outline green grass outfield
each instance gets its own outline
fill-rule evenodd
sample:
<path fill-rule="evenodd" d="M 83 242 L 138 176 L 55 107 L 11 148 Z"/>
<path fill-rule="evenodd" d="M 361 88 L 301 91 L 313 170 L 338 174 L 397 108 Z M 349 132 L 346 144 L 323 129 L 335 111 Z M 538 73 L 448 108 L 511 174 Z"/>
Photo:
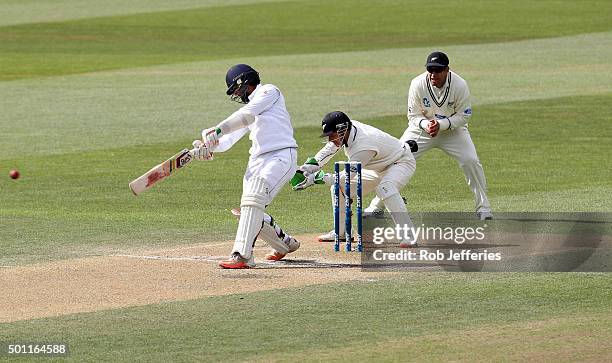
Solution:
<path fill-rule="evenodd" d="M 190 143 L 202 128 L 214 125 L 238 107 L 225 97 L 224 75 L 229 65 L 248 62 L 260 71 L 263 80 L 281 87 L 294 123 L 301 161 L 319 149 L 319 119 L 334 108 L 399 136 L 405 128 L 406 91 L 411 78 L 422 72 L 425 55 L 438 48 L 448 52 L 452 68 L 469 81 L 475 115 L 469 126 L 489 183 L 490 198 L 495 211 L 612 211 L 612 177 L 609 158 L 612 153 L 612 1 L 460 1 L 442 5 L 405 1 L 155 1 L 0 1 L 0 267 L 96 255 L 142 247 L 180 246 L 232 238 L 236 225 L 228 211 L 239 204 L 241 181 L 247 158 L 247 139 L 209 163 L 196 163 L 136 199 L 126 183 Z M 247 358 L 264 360 L 437 360 L 522 359 L 521 352 L 537 360 L 610 360 L 612 278 L 607 274 L 422 274 L 362 283 L 355 282 L 204 299 L 4 324 L 0 324 L 0 340 L 68 340 L 74 345 L 73 360 L 195 359 L 199 357 L 225 360 L 243 352 Z M 420 159 L 416 175 L 404 193 L 412 211 L 473 211 L 473 202 L 458 166 L 437 150 Z M 328 189 L 315 187 L 298 194 L 285 189 L 270 208 L 271 213 L 290 233 L 316 233 L 331 227 Z M 23 173 L 16 182 L 6 176 L 15 167 Z M 244 320 L 231 319 L 243 311 L 249 312 Z"/>
<path fill-rule="evenodd" d="M 488 360 L 495 361 L 540 359 L 551 361 L 599 360 L 609 354 L 609 341 L 612 337 L 609 276 L 602 274 L 466 274 L 412 273 L 393 279 L 325 285 L 250 294 L 241 294 L 190 301 L 106 311 L 0 325 L 0 340 L 30 341 L 34 337 L 39 340 L 69 342 L 73 361 L 123 360 L 190 361 L 224 361 L 237 357 L 261 361 L 353 361 L 357 360 L 408 361 Z"/>

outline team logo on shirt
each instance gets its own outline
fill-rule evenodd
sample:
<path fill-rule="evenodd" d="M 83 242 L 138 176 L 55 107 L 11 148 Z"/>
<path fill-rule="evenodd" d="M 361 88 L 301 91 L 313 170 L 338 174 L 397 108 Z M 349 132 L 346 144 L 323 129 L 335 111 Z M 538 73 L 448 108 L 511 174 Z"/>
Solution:
<path fill-rule="evenodd" d="M 426 98 L 423 98 L 423 103 L 425 107 L 431 107 L 430 103 L 428 99 L 429 98 L 424 97 Z"/>
<path fill-rule="evenodd" d="M 472 113 L 472 109 L 470 108 L 468 108 L 464 110 L 464 114 L 471 115 Z"/>

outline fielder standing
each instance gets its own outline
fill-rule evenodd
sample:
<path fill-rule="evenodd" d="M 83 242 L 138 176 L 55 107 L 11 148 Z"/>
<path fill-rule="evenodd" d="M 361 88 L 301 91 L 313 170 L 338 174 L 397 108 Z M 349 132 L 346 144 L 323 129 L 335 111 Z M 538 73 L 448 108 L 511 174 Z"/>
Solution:
<path fill-rule="evenodd" d="M 264 210 L 286 183 L 291 179 L 297 168 L 297 144 L 293 136 L 293 129 L 283 95 L 276 86 L 269 84 L 262 85 L 257 71 L 245 64 L 239 64 L 230 68 L 226 74 L 227 94 L 233 100 L 245 105 L 214 127 L 202 131 L 202 140 L 194 140 L 195 158 L 199 160 L 212 160 L 212 151 L 219 152 L 226 151 L 250 131 L 251 147 L 249 152 L 250 156 L 243 182 L 239 224 L 230 258 L 219 263 L 222 268 L 242 269 L 254 267 L 253 246 L 258 236 L 269 244 L 274 250 L 265 257 L 269 260 L 280 260 L 287 254 L 298 249 L 300 244 L 296 239 L 284 233 L 271 217 Z"/>
<path fill-rule="evenodd" d="M 396 138 L 374 127 L 351 119 L 345 113 L 337 111 L 326 114 L 322 121 L 323 132 L 320 137 L 328 137 L 328 142 L 313 158 L 309 158 L 299 169 L 304 176 L 300 178 L 298 173 L 292 182 L 294 189 L 299 190 L 315 184 L 332 184 L 332 201 L 334 197 L 334 189 L 331 175 L 322 173 L 321 169 L 342 147 L 349 162 L 362 162 L 362 191 L 364 196 L 373 191 L 381 199 L 392 217 L 395 224 L 412 228 L 413 224 L 408 214 L 406 206 L 399 192 L 408 182 L 416 170 L 416 163 L 409 146 Z M 408 248 L 417 246 L 415 239 L 410 235 L 406 240 L 400 240 L 400 247 Z M 333 241 L 335 234 L 334 230 L 318 237 L 320 241 Z M 344 205 L 344 181 L 340 181 L 340 189 L 339 204 Z M 339 236 L 345 236 L 344 224 L 340 222 Z M 344 219 L 344 209 L 340 207 L 340 220 Z M 351 188 L 351 198 L 355 193 L 355 188 Z M 343 174 L 340 179 L 345 179 L 347 175 Z M 351 180 L 352 185 L 356 180 Z"/>
<path fill-rule="evenodd" d="M 474 196 L 476 212 L 479 219 L 484 220 L 494 218 L 486 192 L 487 186 L 483 168 L 477 155 L 475 147 L 467 127 L 468 121 L 472 113 L 469 90 L 465 80 L 449 69 L 449 60 L 446 54 L 439 52 L 433 52 L 426 58 L 426 71 L 412 80 L 409 90 L 408 101 L 408 127 L 400 139 L 401 141 L 416 140 L 419 149 L 414 155 L 416 159 L 432 148 L 437 148 L 441 149 L 456 160 L 463 171 L 468 185 Z M 374 214 L 382 212 L 380 198 L 374 198 L 365 212 Z"/>

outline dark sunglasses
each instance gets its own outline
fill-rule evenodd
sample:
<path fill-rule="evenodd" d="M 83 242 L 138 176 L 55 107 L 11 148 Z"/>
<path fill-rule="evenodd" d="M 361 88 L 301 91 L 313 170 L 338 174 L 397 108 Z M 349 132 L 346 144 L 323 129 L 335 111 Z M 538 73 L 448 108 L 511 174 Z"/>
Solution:
<path fill-rule="evenodd" d="M 426 68 L 426 70 L 430 73 L 434 74 L 443 72 L 444 71 L 446 67 L 436 66 L 431 66 Z"/>

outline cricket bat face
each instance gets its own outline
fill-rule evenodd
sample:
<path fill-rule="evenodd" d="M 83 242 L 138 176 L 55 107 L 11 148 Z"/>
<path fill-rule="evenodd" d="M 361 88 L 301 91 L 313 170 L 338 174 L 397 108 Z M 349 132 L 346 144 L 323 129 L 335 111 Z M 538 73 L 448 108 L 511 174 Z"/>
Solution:
<path fill-rule="evenodd" d="M 192 153 L 189 149 L 184 149 L 164 162 L 154 167 L 146 173 L 128 184 L 130 188 L 135 195 L 137 195 L 150 188 L 159 181 L 169 176 L 177 170 L 189 164 L 193 159 Z"/>

